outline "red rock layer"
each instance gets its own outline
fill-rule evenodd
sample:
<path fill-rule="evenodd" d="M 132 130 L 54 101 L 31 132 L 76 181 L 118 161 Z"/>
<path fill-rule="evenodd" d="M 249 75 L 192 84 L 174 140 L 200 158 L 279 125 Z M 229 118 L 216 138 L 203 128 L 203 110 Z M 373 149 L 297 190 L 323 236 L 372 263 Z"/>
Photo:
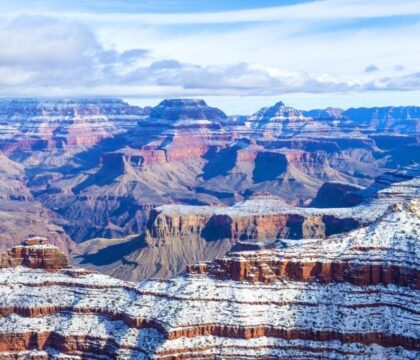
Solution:
<path fill-rule="evenodd" d="M 380 285 L 387 285 L 392 284 L 420 289 L 420 271 L 416 269 L 402 266 L 372 264 L 368 262 L 341 262 L 301 261 L 273 256 L 256 255 L 253 254 L 227 257 L 213 261 L 187 266 L 187 272 L 201 274 L 206 273 L 222 280 L 229 279 L 237 281 L 272 283 L 280 279 L 304 282 L 317 281 L 323 283 L 346 282 L 359 286 Z"/>
<path fill-rule="evenodd" d="M 247 325 L 239 320 L 230 323 L 202 321 L 198 322 L 188 320 L 171 328 L 167 321 L 161 322 L 158 315 L 148 318 L 148 314 L 128 313 L 123 308 L 115 309 L 105 301 L 97 303 L 80 302 L 80 306 L 53 304 L 45 306 L 10 304 L 3 304 L 0 308 L 0 317 L 6 317 L 12 314 L 33 318 L 65 313 L 70 314 L 85 314 L 103 316 L 112 321 L 121 321 L 129 328 L 143 329 L 152 328 L 158 331 L 166 341 L 207 336 L 231 339 L 254 339 L 264 337 L 289 341 L 296 340 L 311 342 L 325 342 L 336 341 L 346 344 L 356 343 L 366 345 L 376 344 L 385 348 L 393 348 L 400 347 L 409 351 L 416 351 L 420 345 L 419 339 L 409 335 L 396 335 L 368 329 L 364 332 L 349 332 L 345 329 L 303 327 L 295 324 L 287 327 L 280 324 L 271 325 L 260 323 Z M 188 272 L 212 275 L 221 280 L 231 279 L 244 282 L 260 281 L 266 283 L 272 283 L 279 279 L 286 280 L 327 283 L 346 281 L 358 286 L 385 284 L 394 284 L 400 286 L 418 287 L 418 271 L 396 266 L 379 266 L 366 263 L 356 264 L 345 263 L 300 262 L 273 256 L 274 252 L 232 254 L 234 255 L 212 262 L 189 266 Z M 68 355 L 75 355 L 85 358 L 93 359 L 97 357 L 114 358 L 121 349 L 139 353 L 143 352 L 146 357 L 151 355 L 134 343 L 122 346 L 111 331 L 101 337 L 93 332 L 88 335 L 72 331 L 68 333 L 51 330 L 34 332 L 30 327 L 18 332 L 10 333 L 0 331 L 0 360 L 12 358 L 11 352 L 18 354 L 28 350 L 46 350 L 53 349 Z M 67 265 L 66 256 L 42 239 L 36 238 L 27 241 L 21 246 L 13 248 L 1 258 L 1 266 L 15 266 L 22 265 L 55 271 Z M 162 298 L 149 302 L 155 306 L 163 305 L 158 301 L 175 300 L 176 294 L 149 291 L 123 282 L 106 282 L 102 283 L 86 282 L 79 285 L 75 278 L 88 275 L 85 271 L 79 272 L 72 267 L 59 271 L 62 282 L 68 278 L 69 284 L 33 282 L 28 277 L 26 286 L 46 287 L 45 294 L 50 286 L 64 286 L 72 288 L 80 297 L 83 292 L 78 293 L 78 287 L 112 289 L 118 287 L 136 293 L 141 296 Z M 170 347 L 152 354 L 154 359 L 177 359 L 194 358 L 199 349 Z M 400 308 L 404 306 L 400 304 L 368 303 L 360 304 L 356 302 L 348 305 L 352 308 L 386 306 Z M 180 307 L 193 304 L 194 293 L 190 297 L 176 299 Z M 418 316 L 418 312 L 408 306 L 407 313 L 413 317 Z M 317 302 L 305 304 L 317 310 Z M 252 305 L 252 300 L 244 301 L 243 306 Z M 242 299 L 231 299 L 239 304 Z M 211 341 L 205 346 L 212 347 Z M 215 296 L 214 301 L 222 301 Z"/>
<path fill-rule="evenodd" d="M 378 344 L 384 347 L 392 347 L 401 346 L 409 350 L 416 350 L 420 344 L 416 339 L 412 339 L 399 336 L 387 336 L 381 333 L 349 334 L 342 334 L 331 331 L 316 332 L 292 329 L 284 330 L 276 329 L 268 330 L 263 327 L 247 329 L 221 329 L 216 326 L 212 327 L 200 327 L 185 335 L 181 332 L 175 338 L 183 336 L 192 337 L 202 335 L 210 335 L 233 338 L 243 338 L 247 339 L 260 336 L 266 336 L 280 338 L 287 340 L 293 340 L 298 339 L 312 341 L 326 341 L 337 340 L 346 343 L 360 343 L 365 345 Z M 118 348 L 131 348 L 121 346 L 111 337 L 107 338 L 103 338 L 92 336 L 70 335 L 64 335 L 54 332 L 26 332 L 17 334 L 0 334 L 0 352 L 20 352 L 33 349 L 42 350 L 50 348 L 69 354 L 76 353 L 102 355 L 114 357 L 115 353 Z M 182 355 L 183 350 L 178 348 L 171 351 L 169 350 L 157 354 L 152 358 L 159 359 L 170 359 L 174 360 L 190 358 Z M 190 352 L 193 349 L 183 349 Z M 2 360 L 7 358 L 0 355 Z M 139 351 L 139 348 L 133 349 Z"/>
<path fill-rule="evenodd" d="M 31 268 L 38 268 L 48 270 L 55 270 L 63 268 L 68 265 L 68 260 L 67 256 L 54 246 L 48 245 L 47 239 L 37 238 L 30 239 L 24 242 L 24 246 L 16 246 L 0 256 L 0 268 L 23 266 Z"/>

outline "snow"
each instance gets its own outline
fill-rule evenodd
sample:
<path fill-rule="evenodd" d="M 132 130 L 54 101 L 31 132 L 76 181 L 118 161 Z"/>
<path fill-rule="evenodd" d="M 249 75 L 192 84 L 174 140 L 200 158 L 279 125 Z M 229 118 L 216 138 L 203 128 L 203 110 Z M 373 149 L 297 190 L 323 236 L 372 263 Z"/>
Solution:
<path fill-rule="evenodd" d="M 331 216 L 340 219 L 351 218 L 363 224 L 369 224 L 381 218 L 392 204 L 409 199 L 415 199 L 420 198 L 420 179 L 416 178 L 398 183 L 397 183 L 386 189 L 379 191 L 379 197 L 368 201 L 358 206 L 347 208 L 313 208 L 293 207 L 284 202 L 283 200 L 274 196 L 259 196 L 237 203 L 230 207 L 212 206 L 203 206 L 172 204 L 163 205 L 156 208 L 162 215 L 182 217 L 191 216 L 201 216 L 210 217 L 214 215 L 224 215 L 236 218 L 252 216 L 284 215 L 288 214 L 292 215 L 311 216 Z"/>
<path fill-rule="evenodd" d="M 64 335 L 86 335 L 97 337 L 98 345 L 108 344 L 110 339 L 118 345 L 115 356 L 122 359 L 145 359 L 159 353 L 183 351 L 196 356 L 244 358 L 249 356 L 260 357 L 316 357 L 319 349 L 326 349 L 328 356 L 338 359 L 371 359 L 394 358 L 415 359 L 419 354 L 399 347 L 385 348 L 375 344 L 371 345 L 325 341 L 286 340 L 264 336 L 250 340 L 212 336 L 182 337 L 169 340 L 165 335 L 177 330 L 192 329 L 198 325 L 211 324 L 235 328 L 263 326 L 281 329 L 295 329 L 344 333 L 375 333 L 419 339 L 420 305 L 419 290 L 408 287 L 391 285 L 358 286 L 343 282 L 338 283 L 298 282 L 278 279 L 272 284 L 253 283 L 219 279 L 203 274 L 185 274 L 170 280 L 149 280 L 137 284 L 120 280 L 101 274 L 70 267 L 54 272 L 20 267 L 0 269 L 0 309 L 12 308 L 17 312 L 0 318 L 0 333 L 53 332 Z M 351 212 L 376 219 L 366 227 L 322 240 L 308 239 L 301 241 L 282 240 L 274 250 L 250 251 L 230 254 L 234 261 L 247 261 L 247 257 L 257 257 L 262 262 L 286 258 L 293 261 L 341 262 L 391 265 L 418 270 L 420 266 L 419 228 L 420 210 L 418 199 L 391 206 L 390 199 L 374 200 L 374 212 L 365 204 L 355 209 L 334 209 L 335 214 L 346 216 Z M 255 198 L 228 208 L 219 208 L 216 212 L 266 214 L 272 211 L 291 211 L 284 203 L 274 198 Z M 52 309 L 51 314 L 33 317 L 19 315 L 19 309 Z M 148 320 L 154 324 L 151 328 L 136 329 L 122 318 Z M 53 359 L 65 358 L 64 354 L 47 348 Z M 413 188 L 399 183 L 399 189 L 409 189 L 404 194 L 413 194 Z M 164 206 L 167 211 L 179 211 L 179 207 Z M 189 215 L 193 207 L 181 207 Z M 198 211 L 216 211 L 211 206 Z M 311 213 L 315 209 L 297 209 Z M 398 192 L 391 201 L 399 200 Z M 326 213 L 332 210 L 317 210 Z M 52 245 L 32 245 L 44 247 Z"/>
<path fill-rule="evenodd" d="M 323 262 L 339 261 L 344 262 L 353 262 L 367 261 L 372 264 L 390 265 L 394 264 L 408 268 L 420 268 L 420 248 L 418 244 L 420 230 L 420 214 L 414 208 L 420 208 L 415 201 L 407 204 L 406 208 L 398 207 L 388 210 L 384 216 L 366 227 L 354 230 L 346 234 L 337 235 L 324 240 L 295 241 L 281 240 L 280 246 L 289 245 L 287 249 L 279 248 L 274 252 L 277 256 L 284 256 L 288 258 L 293 258 L 297 261 L 311 261 L 315 260 Z"/>
<path fill-rule="evenodd" d="M 76 279 L 67 279 L 64 273 L 47 273 L 20 267 L 13 270 L 7 269 L 0 269 L 1 296 L 0 307 L 15 306 L 21 308 L 36 308 L 56 305 L 63 308 L 71 307 L 76 311 L 86 309 L 102 309 L 108 313 L 121 312 L 137 318 L 155 319 L 168 331 L 205 323 L 248 326 L 266 325 L 281 328 L 324 329 L 335 329 L 341 332 L 361 332 L 378 331 L 416 337 L 416 324 L 418 320 L 412 313 L 420 305 L 417 292 L 412 289 L 394 286 L 380 286 L 360 287 L 345 283 L 335 284 L 302 283 L 281 281 L 268 285 L 223 281 L 203 276 L 183 276 L 167 281 L 146 281 L 136 286 L 104 276 L 84 275 Z M 67 328 L 69 332 L 76 331 L 78 322 L 74 322 Z M 81 286 L 75 286 L 79 280 Z M 353 306 L 361 305 L 360 309 Z"/>

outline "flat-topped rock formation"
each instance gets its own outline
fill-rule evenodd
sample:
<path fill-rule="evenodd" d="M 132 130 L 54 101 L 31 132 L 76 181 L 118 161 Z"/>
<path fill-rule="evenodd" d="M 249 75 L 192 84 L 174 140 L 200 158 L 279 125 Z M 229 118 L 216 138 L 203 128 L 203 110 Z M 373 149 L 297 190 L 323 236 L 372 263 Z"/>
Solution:
<path fill-rule="evenodd" d="M 0 198 L 14 201 L 18 199 L 37 204 L 57 215 L 48 217 L 49 221 L 77 243 L 94 238 L 122 238 L 146 230 L 151 209 L 166 204 L 230 206 L 245 200 L 253 193 L 266 192 L 284 199 L 291 205 L 308 206 L 324 183 L 340 183 L 352 186 L 369 187 L 376 177 L 391 169 L 402 167 L 419 158 L 419 139 L 416 108 L 396 108 L 356 111 L 353 119 L 344 115 L 348 111 L 333 109 L 304 112 L 279 102 L 248 116 L 230 116 L 198 99 L 166 99 L 153 108 L 141 108 L 113 98 L 81 98 L 57 99 L 4 99 L 0 101 L 0 149 L 4 156 L 21 167 L 18 172 L 7 164 L 7 181 L 2 182 L 1 163 L 7 163 L 0 157 L 0 191 Z M 14 213 L 15 218 L 26 218 L 26 210 L 19 214 Z M 26 235 L 39 233 L 37 227 Z M 8 229 L 7 238 L 15 237 Z M 23 205 L 24 209 L 34 207 Z"/>
<path fill-rule="evenodd" d="M 68 260 L 66 255 L 55 246 L 50 244 L 46 238 L 40 237 L 34 237 L 27 240 L 20 245 L 16 245 L 5 253 L 1 254 L 0 259 L 0 268 L 23 266 L 30 268 L 37 268 L 47 270 L 56 270 L 64 268 L 68 265 Z"/>
<path fill-rule="evenodd" d="M 232 253 L 227 257 L 210 262 L 188 266 L 188 272 L 205 273 L 223 279 L 227 278 L 239 281 L 259 282 L 270 283 L 283 280 L 289 280 L 305 282 L 318 281 L 322 283 L 347 282 L 360 286 L 366 286 L 379 284 L 405 286 L 420 290 L 420 254 L 418 244 L 418 226 L 420 222 L 420 201 L 416 199 L 404 204 L 396 204 L 391 206 L 383 216 L 370 225 L 343 235 L 330 236 L 327 240 L 318 240 L 314 239 L 300 242 L 283 240 L 273 245 L 273 250 L 257 252 L 244 252 Z"/>
<path fill-rule="evenodd" d="M 151 110 L 150 115 L 150 120 L 160 121 L 167 120 L 165 121 L 177 123 L 178 121 L 195 119 L 200 120 L 219 121 L 223 121 L 227 119 L 227 115 L 217 108 L 208 106 L 204 100 L 196 99 L 168 99 L 163 101 Z"/>
<path fill-rule="evenodd" d="M 384 214 L 388 207 L 399 201 L 418 199 L 420 192 L 418 166 L 414 165 L 403 170 L 383 175 L 367 190 L 334 183 L 334 189 L 338 188 L 343 197 L 350 197 L 354 193 L 358 195 L 359 205 L 351 207 L 295 207 L 286 203 L 280 198 L 264 193 L 251 196 L 248 200 L 240 202 L 228 207 L 212 206 L 170 205 L 163 205 L 152 210 L 146 232 L 149 237 L 159 243 L 172 238 L 201 237 L 211 241 L 225 238 L 257 242 L 282 238 L 292 239 L 313 238 L 321 238 L 342 232 L 346 232 L 373 222 Z"/>
<path fill-rule="evenodd" d="M 5 99 L 0 101 L 0 121 L 10 127 L 7 132 L 3 132 L 0 126 L 0 149 L 7 153 L 13 153 L 19 151 L 49 151 L 59 149 L 67 149 L 82 148 L 92 146 L 104 139 L 109 138 L 128 129 L 135 127 L 137 122 L 147 115 L 143 109 L 131 106 L 117 99 L 103 99 L 46 99 L 42 100 L 34 99 Z M 8 135 L 12 130 L 13 138 Z"/>
<path fill-rule="evenodd" d="M 305 208 L 292 207 L 277 197 L 260 195 L 234 205 L 230 207 L 202 206 L 172 205 L 164 205 L 152 210 L 146 234 L 158 242 L 175 238 L 183 238 L 191 236 L 202 237 L 209 241 L 220 240 L 224 238 L 252 241 L 256 242 L 284 238 L 298 239 L 303 238 L 321 238 L 335 233 L 349 231 L 369 221 L 361 216 L 357 216 L 353 211 Z"/>
<path fill-rule="evenodd" d="M 137 284 L 115 279 L 108 276 L 72 267 L 59 268 L 54 271 L 22 266 L 0 268 L 0 358 L 46 358 L 157 359 L 246 359 L 275 358 L 352 359 L 415 359 L 419 356 L 420 338 L 418 333 L 419 313 L 419 259 L 418 244 L 419 201 L 410 201 L 390 208 L 383 217 L 367 227 L 322 240 L 280 241 L 270 250 L 233 254 L 210 263 L 200 263 L 189 267 L 188 272 L 170 280 L 150 280 Z M 31 248 L 45 244 L 23 244 L 26 253 Z"/>
<path fill-rule="evenodd" d="M 295 241 L 299 243 L 305 239 L 321 239 L 369 225 L 382 218 L 389 208 L 399 202 L 418 199 L 420 195 L 419 177 L 415 177 L 417 167 L 415 166 L 388 179 L 387 187 L 378 189 L 376 185 L 364 195 L 359 194 L 360 191 L 344 193 L 343 197 L 351 195 L 357 205 L 352 207 L 326 208 L 302 207 L 293 207 L 277 197 L 265 193 L 255 194 L 245 201 L 239 202 L 232 206 L 197 206 L 173 204 L 150 209 L 150 217 L 144 233 L 132 237 L 111 239 L 95 239 L 82 243 L 72 253 L 72 262 L 126 280 L 137 281 L 149 278 L 170 278 L 182 272 L 188 264 L 219 258 L 232 251 L 263 249 L 272 248 L 274 241 Z"/>

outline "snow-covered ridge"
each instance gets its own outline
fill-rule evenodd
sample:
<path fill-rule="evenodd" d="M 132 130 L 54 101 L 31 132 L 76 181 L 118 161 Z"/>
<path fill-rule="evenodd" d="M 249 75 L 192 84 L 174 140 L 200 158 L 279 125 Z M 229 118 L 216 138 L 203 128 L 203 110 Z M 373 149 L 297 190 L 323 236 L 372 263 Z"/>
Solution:
<path fill-rule="evenodd" d="M 247 359 L 292 357 L 320 358 L 330 358 L 347 359 L 350 352 L 353 359 L 400 359 L 416 359 L 420 342 L 418 327 L 420 321 L 418 277 L 420 266 L 418 245 L 419 201 L 413 200 L 390 207 L 380 218 L 370 225 L 344 235 L 338 235 L 322 240 L 289 243 L 277 242 L 278 247 L 268 251 L 234 253 L 210 264 L 196 264 L 195 270 L 170 280 L 149 280 L 137 284 L 115 279 L 105 275 L 65 266 L 54 271 L 21 266 L 0 268 L 0 356 L 25 356 L 32 351 L 40 351 L 52 357 L 69 356 L 89 358 L 100 351 L 103 359 L 161 359 L 202 358 Z M 232 272 L 255 268 L 270 277 L 269 267 L 279 260 L 301 265 L 302 272 L 295 266 L 289 266 L 287 271 L 276 275 L 276 280 L 263 283 L 246 278 L 236 282 L 230 276 L 220 277 L 210 268 L 233 263 Z M 324 273 L 305 273 L 307 266 L 316 262 L 324 264 L 351 264 L 339 280 L 333 276 L 325 282 Z M 357 272 L 360 265 L 372 270 L 378 267 L 393 269 L 391 278 L 372 277 L 365 283 L 358 281 L 363 274 Z M 40 243 L 41 239 L 34 239 L 20 248 L 36 248 L 50 245 Z M 399 280 L 407 274 L 413 277 L 406 283 Z M 351 281 L 351 271 L 356 271 L 356 281 Z"/>

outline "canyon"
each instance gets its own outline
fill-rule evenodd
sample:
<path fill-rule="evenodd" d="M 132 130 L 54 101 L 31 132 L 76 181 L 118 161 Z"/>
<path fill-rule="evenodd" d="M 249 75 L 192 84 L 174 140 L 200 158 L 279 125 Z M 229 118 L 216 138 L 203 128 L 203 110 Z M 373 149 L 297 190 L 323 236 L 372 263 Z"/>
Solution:
<path fill-rule="evenodd" d="M 189 265 L 184 273 L 170 280 L 152 280 L 136 283 L 120 280 L 89 270 L 67 265 L 65 254 L 42 238 L 33 238 L 3 254 L 0 261 L 0 359 L 26 358 L 39 359 L 216 359 L 302 358 L 321 359 L 329 358 L 340 359 L 417 359 L 420 342 L 418 331 L 419 313 L 420 267 L 418 242 L 419 198 L 402 201 L 398 200 L 368 226 L 322 239 L 276 241 L 269 249 L 233 252 L 219 259 Z"/>
<path fill-rule="evenodd" d="M 262 247 L 264 242 L 281 238 L 292 239 L 314 237 L 322 238 L 365 225 L 372 220 L 350 215 L 336 216 L 341 211 L 325 209 L 357 206 L 373 197 L 376 179 L 394 170 L 400 173 L 419 158 L 419 110 L 415 107 L 364 108 L 343 110 L 330 108 L 323 110 L 301 111 L 279 102 L 252 115 L 230 116 L 198 99 L 168 99 L 153 107 L 140 108 L 118 99 L 104 98 L 2 99 L 0 103 L 0 249 L 5 250 L 31 236 L 44 236 L 71 256 L 72 262 L 135 282 L 153 276 L 170 277 L 179 273 L 190 263 L 217 258 L 236 247 Z"/>
<path fill-rule="evenodd" d="M 420 109 L 415 107 L 364 108 L 343 110 L 334 108 L 302 111 L 280 102 L 249 115 L 230 116 L 198 99 L 168 99 L 153 107 L 140 108 L 117 99 L 87 98 L 79 99 L 0 99 L 0 359 L 7 359 L 328 359 L 417 359 L 419 355 L 419 259 L 420 187 L 419 140 Z"/>
<path fill-rule="evenodd" d="M 412 165 L 403 169 L 382 174 L 366 189 L 347 187 L 348 192 L 343 192 L 341 199 L 341 207 L 330 208 L 302 207 L 293 207 L 277 197 L 266 194 L 256 195 L 245 201 L 229 206 L 164 205 L 151 210 L 149 221 L 143 233 L 119 239 L 94 239 L 79 244 L 71 253 L 72 263 L 98 271 L 126 280 L 137 281 L 149 278 L 170 278 L 182 272 L 189 264 L 221 257 L 230 251 L 270 249 L 276 241 L 292 241 L 298 243 L 308 239 L 324 239 L 332 236 L 368 226 L 382 217 L 395 202 L 419 199 L 420 193 L 419 183 L 420 175 L 420 166 Z M 324 190 L 320 188 L 320 197 L 324 197 Z M 342 191 L 343 185 L 339 184 L 338 188 Z M 338 185 L 333 183 L 329 187 Z"/>

